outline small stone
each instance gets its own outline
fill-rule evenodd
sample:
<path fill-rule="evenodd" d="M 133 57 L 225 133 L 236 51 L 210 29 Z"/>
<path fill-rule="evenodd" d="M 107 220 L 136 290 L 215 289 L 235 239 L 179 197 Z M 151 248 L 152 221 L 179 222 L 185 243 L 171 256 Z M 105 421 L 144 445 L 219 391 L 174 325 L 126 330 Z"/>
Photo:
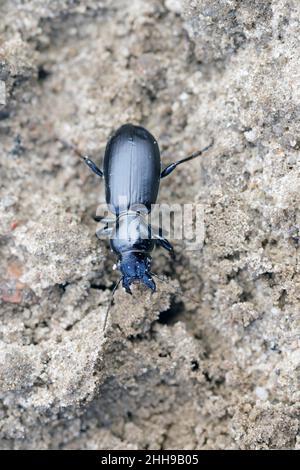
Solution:
<path fill-rule="evenodd" d="M 255 388 L 255 393 L 258 399 L 264 401 L 266 401 L 267 400 L 269 395 L 267 390 L 264 388 L 259 386 Z"/>

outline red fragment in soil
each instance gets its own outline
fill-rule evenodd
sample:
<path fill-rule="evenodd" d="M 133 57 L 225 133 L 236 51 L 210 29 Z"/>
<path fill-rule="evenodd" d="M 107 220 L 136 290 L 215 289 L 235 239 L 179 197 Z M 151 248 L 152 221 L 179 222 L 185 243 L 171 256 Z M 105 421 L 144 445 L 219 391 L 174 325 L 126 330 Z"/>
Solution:
<path fill-rule="evenodd" d="M 15 228 L 19 225 L 19 221 L 13 221 L 10 225 L 10 227 L 12 231 L 16 229 Z"/>
<path fill-rule="evenodd" d="M 8 281 L 2 280 L 0 283 L 0 299 L 5 302 L 12 303 L 21 303 L 23 295 L 23 291 L 26 286 L 23 284 L 17 281 Z"/>

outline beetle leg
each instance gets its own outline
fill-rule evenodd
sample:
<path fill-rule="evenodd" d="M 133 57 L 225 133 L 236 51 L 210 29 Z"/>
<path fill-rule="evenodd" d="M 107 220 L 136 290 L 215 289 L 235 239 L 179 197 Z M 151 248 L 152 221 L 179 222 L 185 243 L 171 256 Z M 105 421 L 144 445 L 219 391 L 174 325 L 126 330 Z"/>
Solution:
<path fill-rule="evenodd" d="M 101 177 L 103 177 L 103 171 L 99 169 L 95 163 L 88 157 L 86 156 L 82 156 L 82 158 L 84 161 L 94 173 Z"/>
<path fill-rule="evenodd" d="M 106 226 L 96 231 L 96 235 L 98 239 L 102 239 L 104 237 L 110 237 L 111 233 L 112 235 L 113 227 L 109 227 L 108 225 L 104 225 Z"/>
<path fill-rule="evenodd" d="M 103 331 L 105 331 L 108 317 L 108 315 L 113 304 L 114 300 L 114 296 L 115 292 L 117 289 L 122 279 L 122 276 L 116 283 L 113 289 L 110 300 L 106 313 L 103 326 Z"/>
<path fill-rule="evenodd" d="M 172 245 L 167 239 L 157 235 L 154 236 L 155 240 L 155 243 L 168 251 L 173 259 L 175 259 L 175 254 L 174 249 Z"/>
<path fill-rule="evenodd" d="M 92 217 L 95 222 L 100 222 L 106 224 L 114 223 L 115 221 L 115 219 L 106 217 L 104 216 L 100 216 L 96 215 Z"/>
<path fill-rule="evenodd" d="M 167 230 L 166 230 L 161 227 L 151 225 L 150 228 L 150 232 L 153 238 L 159 237 L 163 237 L 168 236 L 168 234 Z"/>
<path fill-rule="evenodd" d="M 181 164 L 191 160 L 199 156 L 200 156 L 206 151 L 213 145 L 214 141 L 212 140 L 210 144 L 208 146 L 201 150 L 197 151 L 193 153 L 189 156 L 183 159 L 173 163 L 169 164 L 161 173 L 160 177 L 161 179 L 167 176 L 174 171 L 177 166 Z"/>

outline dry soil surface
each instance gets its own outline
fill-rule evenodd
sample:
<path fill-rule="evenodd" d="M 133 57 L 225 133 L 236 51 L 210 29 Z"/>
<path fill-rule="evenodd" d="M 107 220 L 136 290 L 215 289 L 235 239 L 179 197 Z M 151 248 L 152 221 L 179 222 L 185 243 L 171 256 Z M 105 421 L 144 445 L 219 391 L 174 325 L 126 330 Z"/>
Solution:
<path fill-rule="evenodd" d="M 0 238 L 0 436 L 2 449 L 264 449 L 299 448 L 299 325 L 300 275 L 299 271 L 300 137 L 300 3 L 296 0 L 146 0 L 0 0 L 0 161 L 1 165 Z M 175 243 L 177 259 L 174 263 L 159 249 L 154 254 L 154 271 L 170 278 L 169 284 L 157 281 L 159 291 L 152 296 L 145 288 L 136 286 L 132 298 L 119 288 L 105 337 L 102 332 L 105 312 L 117 274 L 112 268 L 114 260 L 106 242 L 96 240 L 93 214 L 105 195 L 102 183 L 61 140 L 75 144 L 81 152 L 88 153 L 101 165 L 105 144 L 111 132 L 126 121 L 144 125 L 157 137 L 165 163 L 178 159 L 214 140 L 214 146 L 204 157 L 179 168 L 161 186 L 160 201 L 176 203 L 198 203 L 204 207 L 205 233 L 204 247 L 190 252 L 183 241 Z M 173 293 L 179 290 L 198 299 L 198 304 Z"/>

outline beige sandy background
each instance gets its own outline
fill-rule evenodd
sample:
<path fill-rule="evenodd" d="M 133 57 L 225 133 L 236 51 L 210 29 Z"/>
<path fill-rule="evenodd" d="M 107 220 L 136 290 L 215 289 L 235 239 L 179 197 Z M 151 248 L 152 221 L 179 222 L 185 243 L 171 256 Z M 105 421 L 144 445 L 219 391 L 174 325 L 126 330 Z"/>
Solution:
<path fill-rule="evenodd" d="M 299 155 L 300 80 L 299 73 L 300 3 L 295 0 L 225 0 L 124 0 L 82 1 L 2 0 L 0 4 L 0 161 L 1 165 L 0 238 L 0 430 L 1 448 L 26 449 L 262 449 L 299 448 L 299 314 L 300 280 L 298 259 L 300 186 Z M 129 121 L 146 126 L 159 140 L 164 162 L 169 163 L 206 144 L 213 135 L 216 143 L 204 159 L 190 162 L 173 173 L 161 186 L 160 202 L 201 203 L 205 209 L 205 243 L 201 250 L 187 251 L 183 242 L 175 242 L 177 260 L 174 264 L 161 249 L 154 253 L 154 271 L 172 278 L 169 285 L 158 283 L 158 292 L 152 297 L 143 287 L 135 287 L 132 299 L 119 288 L 105 339 L 102 328 L 106 308 L 117 274 L 111 269 L 115 261 L 106 243 L 95 240 L 96 225 L 91 217 L 104 197 L 103 185 L 59 139 L 75 143 L 82 152 L 88 152 L 100 165 L 108 136 L 119 125 Z M 198 298 L 199 305 L 172 293 L 179 287 L 187 294 Z"/>

